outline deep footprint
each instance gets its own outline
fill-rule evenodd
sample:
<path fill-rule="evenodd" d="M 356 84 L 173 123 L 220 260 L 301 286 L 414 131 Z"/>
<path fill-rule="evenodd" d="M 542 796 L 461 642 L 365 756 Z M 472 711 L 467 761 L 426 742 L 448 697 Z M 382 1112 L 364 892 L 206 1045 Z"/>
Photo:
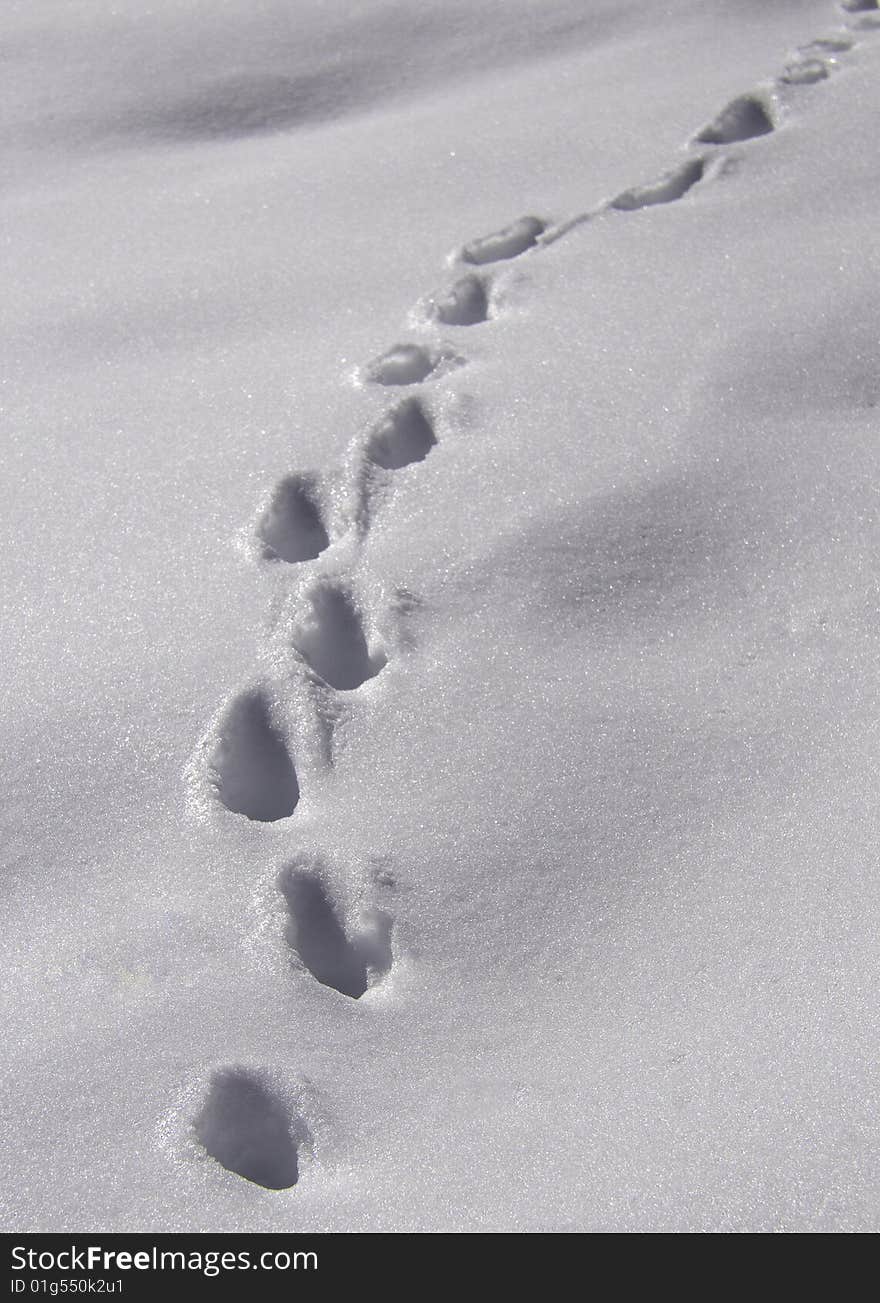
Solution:
<path fill-rule="evenodd" d="M 309 476 L 297 475 L 283 479 L 276 487 L 269 505 L 257 524 L 256 533 L 263 545 L 263 556 L 267 559 L 296 563 L 314 559 L 329 546 L 330 540 L 322 520 L 320 510 L 316 500 L 313 480 Z"/>
<path fill-rule="evenodd" d="M 415 398 L 408 398 L 397 404 L 374 426 L 367 439 L 366 454 L 371 461 L 384 469 L 397 470 L 416 462 L 424 460 L 437 442 L 432 425 L 421 403 Z"/>
<path fill-rule="evenodd" d="M 481 323 L 487 320 L 489 307 L 488 295 L 483 281 L 477 274 L 469 273 L 456 281 L 446 292 L 434 297 L 430 307 L 430 315 L 443 324 L 458 326 L 468 326 Z"/>
<path fill-rule="evenodd" d="M 652 183 L 639 187 L 634 187 L 618 195 L 611 203 L 612 208 L 622 211 L 633 211 L 655 205 L 668 203 L 678 200 L 703 179 L 705 172 L 705 163 L 703 159 L 697 158 L 686 162 L 676 169 L 666 173 Z"/>
<path fill-rule="evenodd" d="M 532 216 L 525 216 L 499 231 L 473 241 L 464 246 L 461 252 L 462 261 L 477 265 L 483 265 L 497 261 L 515 258 L 534 246 L 546 227 L 546 223 Z"/>
<path fill-rule="evenodd" d="M 845 12 L 858 13 L 878 10 L 878 0 L 841 0 L 841 7 Z"/>
<path fill-rule="evenodd" d="M 202 1110 L 194 1122 L 195 1134 L 207 1153 L 229 1171 L 265 1188 L 277 1190 L 293 1187 L 298 1179 L 298 1151 L 292 1132 L 292 1120 L 285 1105 L 273 1095 L 254 1073 L 238 1066 L 214 1073 Z"/>
<path fill-rule="evenodd" d="M 284 871 L 278 882 L 290 913 L 286 939 L 306 968 L 318 982 L 354 999 L 359 999 L 368 989 L 371 975 L 383 976 L 391 968 L 390 921 L 385 914 L 376 913 L 371 926 L 351 940 L 346 935 L 320 874 L 311 869 L 296 865 Z"/>
<path fill-rule="evenodd" d="M 426 379 L 437 367 L 441 360 L 440 356 L 417 344 L 400 344 L 395 346 L 368 365 L 366 376 L 371 382 L 391 386 L 416 384 Z"/>
<path fill-rule="evenodd" d="M 299 788 L 294 767 L 283 738 L 272 722 L 268 702 L 261 691 L 255 690 L 242 694 L 231 703 L 220 726 L 211 761 L 218 797 L 227 809 L 255 821 L 272 822 L 291 816 L 299 800 Z"/>
<path fill-rule="evenodd" d="M 345 691 L 354 690 L 379 673 L 386 663 L 386 658 L 380 654 L 371 658 L 359 613 L 350 595 L 341 588 L 325 584 L 314 589 L 308 596 L 309 611 L 296 622 L 292 638 L 293 644 L 315 672 L 331 687 Z"/>
<path fill-rule="evenodd" d="M 755 95 L 748 94 L 736 98 L 721 111 L 716 118 L 703 129 L 696 138 L 699 142 L 709 144 L 729 144 L 743 141 L 767 134 L 775 130 L 775 125 L 761 99 Z"/>

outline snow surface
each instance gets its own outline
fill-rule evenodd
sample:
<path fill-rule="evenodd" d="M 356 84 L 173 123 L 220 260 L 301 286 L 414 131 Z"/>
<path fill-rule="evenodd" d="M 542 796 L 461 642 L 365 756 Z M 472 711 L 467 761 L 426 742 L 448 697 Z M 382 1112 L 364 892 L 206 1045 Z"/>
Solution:
<path fill-rule="evenodd" d="M 821 0 L 366 0 L 339 6 L 315 0 L 6 0 L 0 123 L 4 151 L 3 604 L 3 1224 L 23 1230 L 867 1231 L 879 1229 L 877 674 L 880 13 Z"/>

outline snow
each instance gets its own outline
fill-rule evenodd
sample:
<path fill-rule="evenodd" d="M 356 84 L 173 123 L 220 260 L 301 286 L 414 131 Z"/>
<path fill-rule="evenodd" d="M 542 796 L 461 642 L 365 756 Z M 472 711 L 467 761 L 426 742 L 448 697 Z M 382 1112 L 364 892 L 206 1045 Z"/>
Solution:
<path fill-rule="evenodd" d="M 880 18 L 875 5 L 809 0 L 544 0 L 197 3 L 8 0 L 3 90 L 4 232 L 2 789 L 4 941 L 3 1217 L 17 1231 L 860 1231 L 877 1230 L 877 673 L 878 189 L 871 128 L 880 110 Z"/>

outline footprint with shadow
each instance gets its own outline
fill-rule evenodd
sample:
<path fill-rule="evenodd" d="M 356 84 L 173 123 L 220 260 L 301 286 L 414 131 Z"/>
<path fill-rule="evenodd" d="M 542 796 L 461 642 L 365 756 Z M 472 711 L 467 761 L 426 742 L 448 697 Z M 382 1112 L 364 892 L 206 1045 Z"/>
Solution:
<path fill-rule="evenodd" d="M 269 700 L 261 689 L 254 689 L 240 694 L 230 703 L 217 726 L 209 760 L 212 782 L 218 797 L 227 810 L 258 822 L 274 822 L 293 815 L 300 795 L 296 772 L 283 735 L 275 723 Z"/>
<path fill-rule="evenodd" d="M 775 130 L 775 123 L 769 106 L 762 96 L 755 92 L 742 95 L 733 100 L 708 124 L 696 135 L 696 141 L 703 144 L 720 145 L 736 143 L 771 133 Z"/>
<path fill-rule="evenodd" d="M 499 261 L 516 258 L 536 245 L 541 234 L 545 231 L 547 223 L 535 216 L 525 216 L 515 221 L 505 228 L 474 240 L 464 245 L 460 250 L 459 257 L 461 261 L 475 265 L 484 265 Z"/>
<path fill-rule="evenodd" d="M 381 503 L 393 497 L 392 474 L 424 461 L 438 443 L 433 417 L 423 397 L 412 395 L 401 400 L 389 408 L 367 431 L 352 442 L 349 453 L 349 465 L 353 489 L 351 514 L 357 536 L 362 540 L 367 536 Z"/>
<path fill-rule="evenodd" d="M 304 594 L 304 610 L 295 618 L 290 641 L 318 677 L 331 687 L 340 691 L 353 691 L 381 672 L 387 662 L 384 654 L 370 652 L 361 616 L 350 592 L 338 583 L 323 579 Z"/>
<path fill-rule="evenodd" d="M 476 273 L 468 273 L 458 279 L 446 290 L 431 296 L 427 302 L 426 311 L 429 318 L 446 325 L 457 326 L 469 326 L 485 322 L 489 315 L 489 298 L 487 280 Z"/>
<path fill-rule="evenodd" d="M 202 1108 L 192 1124 L 195 1137 L 210 1156 L 228 1170 L 253 1183 L 272 1190 L 289 1189 L 299 1180 L 299 1149 L 309 1138 L 304 1122 L 292 1114 L 287 1104 L 271 1088 L 260 1074 L 238 1065 L 217 1070 L 211 1080 Z"/>
<path fill-rule="evenodd" d="M 704 158 L 698 157 L 687 160 L 678 167 L 665 173 L 653 182 L 626 190 L 611 201 L 610 208 L 621 211 L 634 211 L 648 207 L 673 202 L 681 198 L 704 178 L 706 171 L 706 164 Z"/>
<path fill-rule="evenodd" d="M 317 558 L 331 544 L 317 496 L 315 477 L 305 474 L 296 474 L 284 478 L 277 484 L 265 509 L 258 520 L 255 531 L 265 560 L 299 563 Z"/>
<path fill-rule="evenodd" d="M 433 424 L 422 401 L 411 396 L 391 408 L 372 428 L 367 437 L 365 447 L 366 456 L 372 464 L 387 470 L 398 470 L 425 459 L 437 442 Z"/>
<path fill-rule="evenodd" d="M 368 364 L 363 373 L 369 382 L 386 386 L 406 386 L 418 384 L 451 367 L 463 364 L 463 360 L 446 348 L 437 349 L 414 343 L 401 343 L 394 346 Z"/>
<path fill-rule="evenodd" d="M 391 943 L 392 921 L 384 911 L 374 909 L 362 915 L 346 929 L 338 906 L 334 902 L 327 882 L 323 865 L 304 858 L 286 867 L 280 876 L 278 885 L 286 904 L 289 918 L 285 938 L 305 969 L 320 983 L 354 999 L 358 999 L 387 974 L 393 963 Z"/>

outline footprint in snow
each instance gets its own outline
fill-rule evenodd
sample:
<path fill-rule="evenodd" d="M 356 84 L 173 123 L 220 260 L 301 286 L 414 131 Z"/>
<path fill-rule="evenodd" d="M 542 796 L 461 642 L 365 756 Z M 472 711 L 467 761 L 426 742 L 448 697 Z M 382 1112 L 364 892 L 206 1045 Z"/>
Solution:
<path fill-rule="evenodd" d="M 705 127 L 696 136 L 697 142 L 716 145 L 736 143 L 770 133 L 776 128 L 769 109 L 761 97 L 756 94 L 745 94 L 733 100 Z"/>
<path fill-rule="evenodd" d="M 367 437 L 365 448 L 368 459 L 377 466 L 389 470 L 397 470 L 425 459 L 437 442 L 432 424 L 422 403 L 415 396 L 403 400 L 388 411 L 372 429 Z"/>
<path fill-rule="evenodd" d="M 352 691 L 377 675 L 388 662 L 382 653 L 371 655 L 359 612 L 350 594 L 343 588 L 331 582 L 321 582 L 313 587 L 306 597 L 306 609 L 295 621 L 292 632 L 292 643 L 315 673 L 328 685 L 340 691 Z"/>
<path fill-rule="evenodd" d="M 795 56 L 787 66 L 781 78 L 783 84 L 796 85 L 813 84 L 826 79 L 835 68 L 837 61 L 835 56 L 851 50 L 853 46 L 853 39 L 846 35 L 834 35 L 829 37 L 817 38 L 799 47 Z"/>
<path fill-rule="evenodd" d="M 462 247 L 459 255 L 462 261 L 475 265 L 483 265 L 503 260 L 513 259 L 535 246 L 540 236 L 545 230 L 547 223 L 533 216 L 526 216 L 517 220 L 505 228 L 470 242 Z"/>
<path fill-rule="evenodd" d="M 687 161 L 677 168 L 665 173 L 652 183 L 625 191 L 612 200 L 610 206 L 614 209 L 622 211 L 633 211 L 651 206 L 669 203 L 678 200 L 704 178 L 706 168 L 705 161 L 701 158 L 694 158 Z"/>
<path fill-rule="evenodd" d="M 289 916 L 286 940 L 305 968 L 318 982 L 354 999 L 358 999 L 390 970 L 392 963 L 391 939 L 392 921 L 383 911 L 373 910 L 360 917 L 355 926 L 345 927 L 327 886 L 322 867 L 301 859 L 284 870 L 279 879 L 279 887 L 285 899 Z"/>
<path fill-rule="evenodd" d="M 446 325 L 459 326 L 468 326 L 485 322 L 489 313 L 489 298 L 485 279 L 474 273 L 469 273 L 456 280 L 454 284 L 446 290 L 430 297 L 427 303 L 427 316 Z"/>
<path fill-rule="evenodd" d="M 880 7 L 877 0 L 840 0 L 840 6 L 843 11 L 849 13 L 863 13 L 878 10 Z"/>
<path fill-rule="evenodd" d="M 283 478 L 275 488 L 268 505 L 257 523 L 256 534 L 261 544 L 263 559 L 296 563 L 314 559 L 329 546 L 330 542 L 318 502 L 314 477 L 300 474 Z"/>
<path fill-rule="evenodd" d="M 388 386 L 405 386 L 417 384 L 427 379 L 443 365 L 456 360 L 448 351 L 430 349 L 422 345 L 411 343 L 402 343 L 396 345 L 370 363 L 365 370 L 366 377 L 370 382 Z"/>
<path fill-rule="evenodd" d="M 850 37 L 842 35 L 815 39 L 801 47 L 801 53 L 810 53 L 814 51 L 823 54 L 831 54 L 847 52 L 852 49 L 853 41 Z"/>
<path fill-rule="evenodd" d="M 236 1066 L 217 1071 L 212 1078 L 203 1106 L 193 1124 L 195 1136 L 210 1156 L 228 1170 L 254 1183 L 273 1190 L 288 1189 L 298 1181 L 298 1145 L 306 1138 L 303 1124 L 292 1117 L 286 1105 L 255 1072 Z"/>
<path fill-rule="evenodd" d="M 260 689 L 243 692 L 230 703 L 217 728 L 210 760 L 210 768 L 218 797 L 228 810 L 258 822 L 273 822 L 291 816 L 298 802 L 300 793 L 296 773 L 283 736 L 273 721 L 269 701 Z"/>
<path fill-rule="evenodd" d="M 789 85 L 806 85 L 815 84 L 828 78 L 829 74 L 828 66 L 819 58 L 803 58 L 794 60 L 787 65 L 780 79 L 782 83 Z"/>

